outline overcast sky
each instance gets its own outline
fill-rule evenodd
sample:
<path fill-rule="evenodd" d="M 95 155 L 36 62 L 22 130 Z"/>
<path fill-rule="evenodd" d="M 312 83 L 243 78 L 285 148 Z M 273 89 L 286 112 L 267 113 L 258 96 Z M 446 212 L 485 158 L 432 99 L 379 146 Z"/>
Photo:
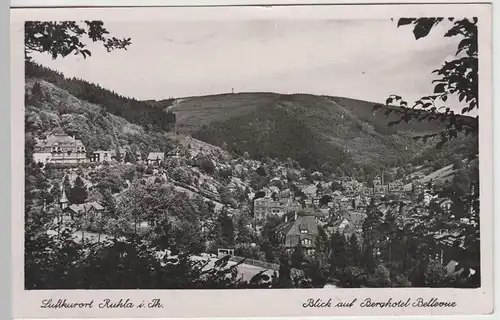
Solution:
<path fill-rule="evenodd" d="M 178 22 L 104 23 L 113 36 L 132 38 L 132 44 L 127 51 L 116 51 L 108 53 L 101 47 L 89 44 L 93 56 L 85 60 L 80 56 L 72 56 L 62 59 L 52 60 L 50 56 L 38 54 L 33 56 L 37 62 L 62 72 L 65 76 L 82 78 L 124 95 L 141 99 L 159 99 L 231 92 L 231 87 L 237 92 L 268 92 L 325 94 L 381 102 L 391 94 L 399 94 L 411 102 L 421 96 L 432 93 L 431 71 L 441 66 L 444 61 L 454 55 L 459 39 L 443 37 L 447 24 L 440 25 L 426 38 L 415 40 L 411 27 L 396 27 L 396 21 L 384 20 L 262 21 Z"/>

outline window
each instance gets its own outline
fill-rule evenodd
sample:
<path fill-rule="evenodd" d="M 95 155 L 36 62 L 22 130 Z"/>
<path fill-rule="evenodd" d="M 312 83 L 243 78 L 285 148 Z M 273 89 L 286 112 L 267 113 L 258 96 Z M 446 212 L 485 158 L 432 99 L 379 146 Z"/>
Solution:
<path fill-rule="evenodd" d="M 308 232 L 308 230 L 306 229 L 301 229 L 300 232 L 302 234 L 307 234 Z"/>
<path fill-rule="evenodd" d="M 309 239 L 303 239 L 302 242 L 303 245 L 310 245 L 311 244 L 311 240 Z"/>

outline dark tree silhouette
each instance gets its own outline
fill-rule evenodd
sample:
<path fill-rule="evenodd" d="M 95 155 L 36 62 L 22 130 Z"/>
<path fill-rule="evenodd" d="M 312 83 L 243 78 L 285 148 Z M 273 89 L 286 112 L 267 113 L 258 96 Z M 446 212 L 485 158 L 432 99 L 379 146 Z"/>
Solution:
<path fill-rule="evenodd" d="M 81 55 L 85 58 L 91 56 L 91 52 L 86 48 L 86 44 L 82 43 L 82 38 L 87 38 L 93 42 L 100 42 L 109 52 L 115 49 L 126 49 L 132 43 L 130 38 L 119 39 L 115 37 L 108 37 L 109 33 L 105 27 L 103 21 L 80 21 L 82 22 L 70 21 L 52 22 L 44 21 L 25 21 L 25 57 L 30 60 L 30 53 L 35 52 L 48 53 L 55 59 L 60 56 L 65 57 L 70 54 Z"/>
<path fill-rule="evenodd" d="M 445 37 L 462 37 L 454 59 L 446 62 L 438 69 L 431 71 L 438 76 L 432 83 L 436 83 L 433 94 L 422 97 L 411 106 L 401 96 L 391 95 L 386 102 L 385 114 L 388 116 L 393 113 L 400 116 L 399 120 L 390 121 L 389 126 L 395 125 L 404 122 L 429 120 L 427 121 L 439 121 L 445 124 L 445 130 L 417 137 L 425 141 L 429 138 L 440 137 L 438 148 L 451 139 L 456 138 L 461 134 L 468 135 L 478 135 L 478 116 L 474 118 L 463 116 L 454 112 L 451 108 L 446 106 L 446 102 L 450 96 L 456 96 L 460 102 L 467 104 L 460 113 L 465 114 L 479 108 L 478 95 L 478 39 L 477 18 L 470 19 L 461 19 L 436 17 L 434 18 L 401 18 L 398 22 L 398 26 L 412 25 L 414 35 L 417 40 L 427 36 L 434 26 L 447 20 L 453 22 L 453 26 L 445 33 Z M 382 105 L 376 105 L 374 109 L 382 108 Z"/>
<path fill-rule="evenodd" d="M 88 193 L 84 183 L 80 176 L 79 176 L 75 179 L 74 186 L 71 190 L 69 201 L 72 203 L 76 204 L 80 204 L 84 203 L 88 196 Z"/>

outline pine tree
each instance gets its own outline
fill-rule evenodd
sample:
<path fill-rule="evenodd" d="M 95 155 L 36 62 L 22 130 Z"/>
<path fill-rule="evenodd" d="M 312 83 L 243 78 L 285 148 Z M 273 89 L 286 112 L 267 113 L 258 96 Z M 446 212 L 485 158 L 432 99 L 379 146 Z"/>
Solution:
<path fill-rule="evenodd" d="M 301 243 L 299 242 L 296 246 L 291 256 L 291 266 L 295 268 L 300 269 L 305 261 L 305 256 L 304 249 Z"/>
<path fill-rule="evenodd" d="M 332 251 L 331 260 L 335 268 L 341 269 L 345 268 L 347 264 L 346 247 L 347 244 L 345 236 L 339 232 L 336 232 L 331 235 L 330 247 Z"/>
<path fill-rule="evenodd" d="M 115 160 L 119 162 L 121 162 L 122 158 L 122 156 L 119 148 L 118 145 L 115 149 Z"/>
<path fill-rule="evenodd" d="M 359 266 L 361 262 L 362 258 L 361 254 L 361 250 L 359 246 L 359 242 L 358 237 L 354 232 L 351 237 L 349 242 L 350 246 L 350 251 L 352 263 L 355 266 Z"/>
<path fill-rule="evenodd" d="M 58 202 L 62 195 L 61 190 L 59 183 L 55 182 L 52 187 L 50 191 L 48 202 Z"/>
<path fill-rule="evenodd" d="M 127 151 L 125 155 L 124 161 L 127 163 L 136 164 L 137 160 L 136 162 L 136 158 L 135 156 L 131 151 Z"/>
<path fill-rule="evenodd" d="M 236 243 L 240 244 L 245 243 L 249 243 L 251 240 L 251 233 L 248 227 L 248 225 L 250 222 L 250 217 L 243 213 L 241 213 L 236 219 L 236 224 L 235 228 L 236 234 Z"/>
<path fill-rule="evenodd" d="M 106 189 L 102 192 L 103 198 L 102 206 L 105 208 L 106 215 L 109 217 L 116 217 L 117 208 L 116 207 L 116 202 L 111 192 L 111 191 Z"/>
<path fill-rule="evenodd" d="M 226 211 L 220 213 L 220 215 L 218 220 L 219 224 L 220 232 L 220 239 L 218 239 L 218 243 L 223 247 L 230 247 L 234 245 L 234 227 L 232 219 L 227 213 Z"/>
<path fill-rule="evenodd" d="M 291 271 L 290 262 L 287 255 L 283 252 L 280 257 L 280 264 L 279 271 L 278 286 L 281 288 L 291 288 L 293 287 L 293 283 L 291 277 Z"/>
<path fill-rule="evenodd" d="M 88 193 L 84 183 L 80 176 L 78 176 L 75 180 L 74 186 L 71 190 L 71 198 L 70 200 L 68 195 L 68 198 L 71 203 L 78 204 L 83 204 L 87 198 L 88 197 Z"/>

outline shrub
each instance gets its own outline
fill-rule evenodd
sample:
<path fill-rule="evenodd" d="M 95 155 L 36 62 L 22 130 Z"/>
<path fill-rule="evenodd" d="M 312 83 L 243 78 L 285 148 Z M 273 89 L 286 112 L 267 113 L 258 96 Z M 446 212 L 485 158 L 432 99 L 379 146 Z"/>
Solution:
<path fill-rule="evenodd" d="M 209 174 L 213 174 L 215 170 L 215 167 L 212 161 L 208 159 L 202 159 L 200 163 L 200 167 L 205 173 Z"/>

